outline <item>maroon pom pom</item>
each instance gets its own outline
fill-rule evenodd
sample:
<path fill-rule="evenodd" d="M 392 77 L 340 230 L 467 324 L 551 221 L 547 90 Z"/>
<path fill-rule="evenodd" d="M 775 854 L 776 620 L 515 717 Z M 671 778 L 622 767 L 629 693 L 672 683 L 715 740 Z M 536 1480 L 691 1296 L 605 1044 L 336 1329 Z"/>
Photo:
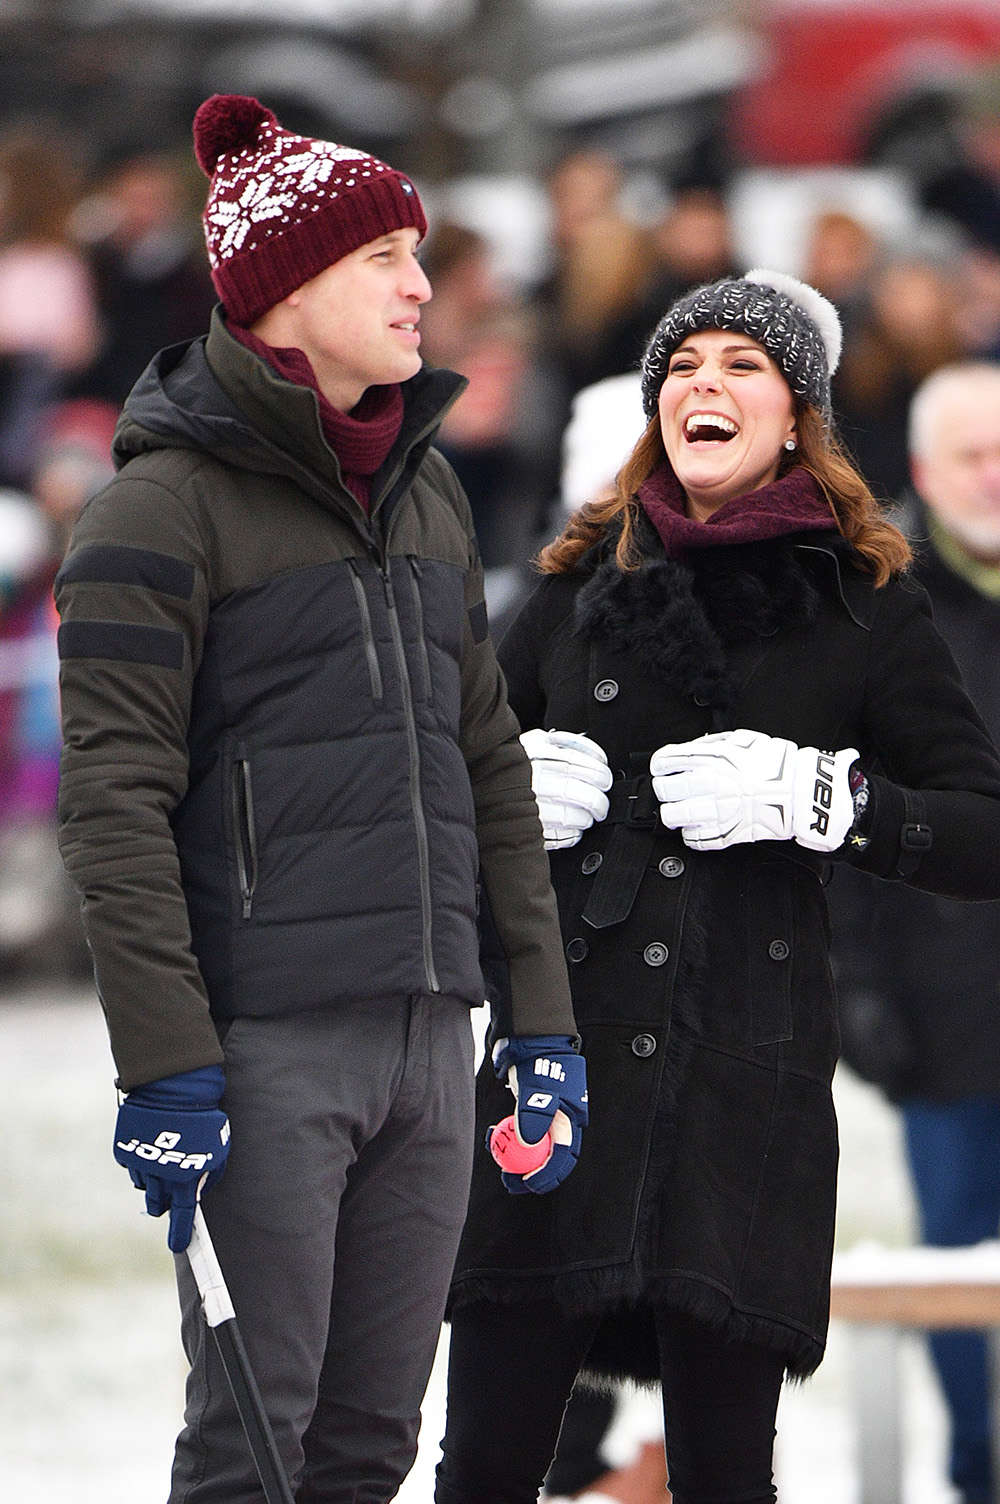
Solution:
<path fill-rule="evenodd" d="M 204 102 L 196 112 L 193 125 L 195 155 L 204 173 L 210 178 L 221 155 L 238 151 L 256 143 L 260 126 L 267 122 L 278 124 L 273 112 L 253 97 L 248 96 L 215 94 Z"/>

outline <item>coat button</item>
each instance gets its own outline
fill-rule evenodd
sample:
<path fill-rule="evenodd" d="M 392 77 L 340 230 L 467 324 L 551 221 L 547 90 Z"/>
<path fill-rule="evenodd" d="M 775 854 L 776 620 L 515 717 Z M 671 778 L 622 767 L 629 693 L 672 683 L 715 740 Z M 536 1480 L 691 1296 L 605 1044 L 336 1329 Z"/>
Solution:
<path fill-rule="evenodd" d="M 640 1058 L 647 1058 L 655 1052 L 657 1045 L 656 1039 L 648 1033 L 644 1033 L 635 1037 L 631 1044 L 632 1053 Z"/>
<path fill-rule="evenodd" d="M 566 947 L 566 955 L 571 962 L 580 962 L 585 959 L 589 952 L 589 947 L 585 939 L 579 937 L 570 940 Z"/>
<path fill-rule="evenodd" d="M 645 962 L 652 967 L 658 967 L 662 965 L 668 960 L 669 954 L 668 947 L 660 942 L 653 942 L 645 948 L 643 955 Z"/>
<path fill-rule="evenodd" d="M 583 874 L 589 875 L 595 872 L 601 866 L 603 859 L 601 852 L 590 852 L 584 858 L 581 868 Z"/>
<path fill-rule="evenodd" d="M 601 702 L 607 702 L 612 700 L 619 694 L 619 686 L 617 682 L 612 679 L 604 679 L 597 683 L 594 690 L 594 697 Z"/>
<path fill-rule="evenodd" d="M 662 875 L 667 878 L 676 878 L 683 874 L 685 867 L 684 861 L 677 857 L 665 857 L 659 864 L 659 870 Z"/>
<path fill-rule="evenodd" d="M 790 953 L 790 949 L 787 943 L 782 940 L 774 940 L 769 944 L 768 953 L 771 959 L 779 962 L 787 959 Z"/>
<path fill-rule="evenodd" d="M 693 695 L 694 704 L 701 708 L 706 708 L 708 703 L 704 697 L 699 695 Z"/>

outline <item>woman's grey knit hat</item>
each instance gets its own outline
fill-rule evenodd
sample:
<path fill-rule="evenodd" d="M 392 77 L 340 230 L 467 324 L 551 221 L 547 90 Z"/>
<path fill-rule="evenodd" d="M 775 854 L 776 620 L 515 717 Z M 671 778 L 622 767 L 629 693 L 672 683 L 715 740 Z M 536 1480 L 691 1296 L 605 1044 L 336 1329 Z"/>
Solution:
<path fill-rule="evenodd" d="M 762 344 L 782 372 L 794 394 L 829 418 L 831 409 L 830 379 L 837 367 L 842 345 L 842 326 L 834 305 L 814 288 L 784 273 L 755 267 L 739 279 L 726 279 L 694 289 L 675 302 L 655 329 L 642 364 L 642 398 L 647 421 L 656 414 L 660 389 L 667 373 L 670 356 L 688 334 L 710 328 L 738 330 Z"/>

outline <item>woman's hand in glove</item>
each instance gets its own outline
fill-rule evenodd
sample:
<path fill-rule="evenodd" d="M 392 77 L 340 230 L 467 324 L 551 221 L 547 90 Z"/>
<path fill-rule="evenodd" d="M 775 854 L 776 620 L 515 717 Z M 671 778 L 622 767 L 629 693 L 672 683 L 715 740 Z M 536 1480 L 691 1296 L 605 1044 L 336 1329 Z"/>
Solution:
<path fill-rule="evenodd" d="M 841 847 L 855 818 L 848 772 L 860 754 L 852 747 L 833 754 L 747 729 L 706 735 L 682 744 L 667 744 L 652 754 L 650 769 L 663 823 L 670 829 L 680 829 L 686 845 L 698 850 L 717 850 L 743 842 L 791 839 L 815 851 L 830 852 Z"/>
<path fill-rule="evenodd" d="M 533 729 L 522 734 L 520 740 L 531 762 L 532 785 L 542 826 L 546 851 L 576 845 L 585 829 L 606 817 L 609 807 L 606 791 L 611 787 L 613 777 L 604 752 L 598 744 L 582 734 L 552 730 Z"/>

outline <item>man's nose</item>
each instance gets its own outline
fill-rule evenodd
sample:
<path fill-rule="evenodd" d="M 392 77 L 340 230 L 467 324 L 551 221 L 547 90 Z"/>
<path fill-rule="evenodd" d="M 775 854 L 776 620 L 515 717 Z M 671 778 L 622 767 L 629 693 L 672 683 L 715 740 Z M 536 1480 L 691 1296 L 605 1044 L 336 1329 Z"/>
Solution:
<path fill-rule="evenodd" d="M 403 292 L 405 296 L 415 299 L 420 305 L 432 299 L 432 289 L 426 274 L 419 262 L 414 256 L 410 261 L 404 281 Z"/>

